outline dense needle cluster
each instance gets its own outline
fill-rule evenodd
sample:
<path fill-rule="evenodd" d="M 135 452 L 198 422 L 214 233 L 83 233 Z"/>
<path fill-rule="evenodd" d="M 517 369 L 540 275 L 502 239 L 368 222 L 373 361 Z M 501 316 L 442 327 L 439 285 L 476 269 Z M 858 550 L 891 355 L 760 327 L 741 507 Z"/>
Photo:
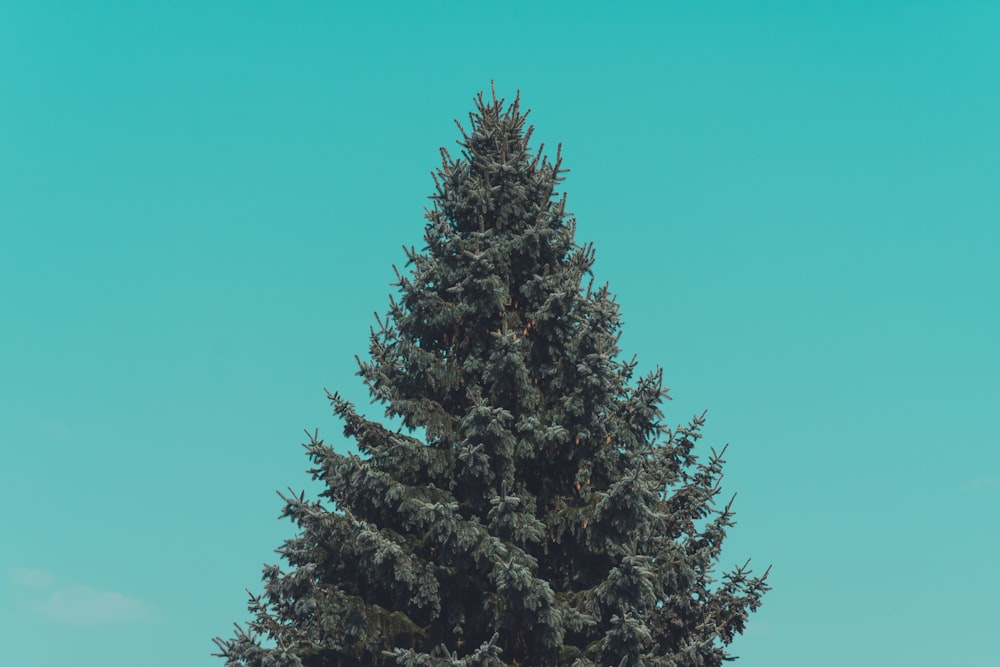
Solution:
<path fill-rule="evenodd" d="M 630 384 L 636 363 L 618 361 L 619 309 L 606 286 L 593 290 L 594 249 L 574 243 L 575 222 L 553 190 L 563 179 L 559 149 L 554 163 L 530 153 L 518 98 L 505 110 L 493 91 L 491 103 L 478 96 L 469 135 L 462 128 L 462 158 L 455 160 L 443 149 L 422 252 L 404 248 L 412 271 L 395 282 L 402 294 L 371 336 L 370 361 L 358 363 L 369 392 L 420 439 L 367 419 L 337 393 L 328 396 L 363 457 L 339 454 L 313 434 L 306 446 L 333 509 L 299 495 L 283 496 L 284 512 L 302 531 L 277 550 L 291 567 L 264 566 L 265 595 L 251 596 L 249 633 L 238 627 L 234 640 L 215 639 L 228 667 L 337 667 L 341 666 L 522 667 L 713 667 L 730 658 L 725 650 L 770 587 L 742 566 L 716 582 L 712 575 L 732 512 L 713 508 L 724 461 L 719 453 L 700 463 L 693 452 L 704 415 L 672 430 L 661 423 L 660 403 L 667 396 L 660 368 Z"/>

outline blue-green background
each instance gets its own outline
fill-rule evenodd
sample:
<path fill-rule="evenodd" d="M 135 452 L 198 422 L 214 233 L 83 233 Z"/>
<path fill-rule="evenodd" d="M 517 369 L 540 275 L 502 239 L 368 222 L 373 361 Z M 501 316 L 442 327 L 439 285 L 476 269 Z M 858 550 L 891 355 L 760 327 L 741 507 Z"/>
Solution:
<path fill-rule="evenodd" d="M 419 247 L 440 145 L 452 150 L 480 89 L 512 100 L 518 88 L 546 154 L 563 142 L 568 208 L 578 219 L 578 243 L 595 242 L 597 283 L 608 281 L 623 307 L 623 358 L 638 354 L 641 373 L 661 364 L 675 400 L 665 406 L 669 425 L 709 409 L 705 446 L 729 443 L 723 495 L 737 492 L 737 520 L 720 563 L 727 570 L 751 556 L 757 572 L 773 562 L 772 591 L 733 649 L 744 667 L 996 665 L 1000 591 L 1000 429 L 997 425 L 1000 258 L 1000 4 L 993 2 L 398 2 L 62 2 L 5 0 L 0 5 L 0 632 L 3 665 L 99 667 L 221 667 L 210 639 L 247 620 L 245 587 L 261 593 L 260 567 L 293 531 L 274 489 L 319 490 L 306 473 L 302 428 L 316 429 L 342 452 L 349 449 L 322 389 L 338 390 L 377 419 L 353 357 L 365 355 L 374 311 L 385 312 L 403 245 Z"/>

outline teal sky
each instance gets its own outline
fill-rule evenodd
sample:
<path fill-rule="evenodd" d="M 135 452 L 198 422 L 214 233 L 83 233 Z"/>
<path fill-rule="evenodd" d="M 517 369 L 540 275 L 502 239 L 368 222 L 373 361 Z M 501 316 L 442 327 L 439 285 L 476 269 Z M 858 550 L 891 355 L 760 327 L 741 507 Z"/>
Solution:
<path fill-rule="evenodd" d="M 720 565 L 727 571 L 750 556 L 757 572 L 772 564 L 772 590 L 733 649 L 742 667 L 995 665 L 999 614 L 1000 403 L 1000 4 L 993 2 L 645 2 L 364 3 L 306 2 L 62 2 L 7 0 L 0 4 L 0 573 L 0 622 L 5 664 L 29 667 L 222 667 L 211 639 L 248 620 L 245 589 L 260 593 L 262 566 L 294 531 L 274 490 L 317 491 L 301 441 L 314 428 L 340 451 L 350 450 L 322 390 L 340 391 L 372 418 L 383 418 L 358 376 L 354 355 L 366 356 L 373 311 L 385 312 L 403 245 L 419 247 L 441 145 L 453 151 L 481 89 L 512 100 L 517 89 L 548 155 L 562 142 L 569 208 L 578 220 L 577 242 L 596 244 L 596 283 L 609 282 L 623 311 L 622 358 L 637 354 L 641 373 L 660 364 L 674 400 L 664 406 L 669 425 L 708 409 L 705 446 L 729 444 L 723 494 L 737 493 L 736 520 Z"/>

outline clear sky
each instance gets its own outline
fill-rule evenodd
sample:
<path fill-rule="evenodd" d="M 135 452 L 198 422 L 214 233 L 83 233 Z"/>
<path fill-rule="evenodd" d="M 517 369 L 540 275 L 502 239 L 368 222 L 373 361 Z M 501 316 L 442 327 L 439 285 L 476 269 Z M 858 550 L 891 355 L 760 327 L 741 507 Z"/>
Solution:
<path fill-rule="evenodd" d="M 705 446 L 729 444 L 723 495 L 737 492 L 735 519 L 720 566 L 727 571 L 750 556 L 758 573 L 772 563 L 772 590 L 733 649 L 743 667 L 996 665 L 1000 562 L 1000 383 L 1000 4 L 993 2 L 397 2 L 66 2 L 5 0 L 0 6 L 0 624 L 4 663 L 26 667 L 222 667 L 211 639 L 248 620 L 245 588 L 260 594 L 262 564 L 280 562 L 273 550 L 295 533 L 274 490 L 317 491 L 301 441 L 314 428 L 341 452 L 351 450 L 322 390 L 340 391 L 371 417 L 383 418 L 355 373 L 377 311 L 384 314 L 404 245 L 420 247 L 440 146 L 452 149 L 481 89 L 512 100 L 517 89 L 548 155 L 562 141 L 569 208 L 578 220 L 577 242 L 595 244 L 597 284 L 607 281 L 623 307 L 622 358 L 638 355 L 640 373 L 661 365 L 674 400 L 664 406 L 669 425 L 708 409 Z"/>

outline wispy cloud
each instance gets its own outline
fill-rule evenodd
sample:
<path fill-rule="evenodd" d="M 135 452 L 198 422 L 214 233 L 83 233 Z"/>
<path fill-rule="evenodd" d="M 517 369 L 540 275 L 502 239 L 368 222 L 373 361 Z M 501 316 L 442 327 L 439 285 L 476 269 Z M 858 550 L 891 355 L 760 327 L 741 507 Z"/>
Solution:
<path fill-rule="evenodd" d="M 1000 488 L 1000 475 L 994 475 L 992 476 L 987 476 L 978 478 L 971 480 L 965 484 L 965 488 L 969 489 Z"/>
<path fill-rule="evenodd" d="M 97 589 L 89 586 L 79 585 L 57 587 L 54 576 L 50 572 L 34 568 L 15 568 L 8 571 L 8 579 L 17 587 L 34 591 L 34 599 L 27 602 L 30 610 L 51 621 L 64 624 L 93 626 L 98 625 L 113 625 L 139 623 L 158 623 L 161 619 L 151 606 L 142 601 L 117 592 Z M 42 589 L 53 589 L 46 594 Z"/>
<path fill-rule="evenodd" d="M 30 588 L 49 588 L 54 586 L 55 580 L 51 573 L 44 570 L 31 568 L 14 568 L 8 571 L 8 579 L 14 584 L 21 587 Z"/>
<path fill-rule="evenodd" d="M 61 440 L 68 438 L 71 434 L 70 429 L 63 423 L 59 421 L 48 421 L 41 424 L 40 425 L 41 430 L 47 434 Z"/>
<path fill-rule="evenodd" d="M 54 591 L 43 599 L 34 601 L 30 606 L 37 612 L 48 619 L 56 622 L 74 625 L 114 625 L 132 623 L 157 622 L 158 618 L 152 608 L 140 600 L 115 592 L 101 590 L 81 585 L 77 585 Z"/>
<path fill-rule="evenodd" d="M 770 622 L 756 620 L 751 616 L 746 625 L 746 629 L 742 636 L 748 637 L 755 636 L 766 636 L 772 634 L 773 626 Z"/>

